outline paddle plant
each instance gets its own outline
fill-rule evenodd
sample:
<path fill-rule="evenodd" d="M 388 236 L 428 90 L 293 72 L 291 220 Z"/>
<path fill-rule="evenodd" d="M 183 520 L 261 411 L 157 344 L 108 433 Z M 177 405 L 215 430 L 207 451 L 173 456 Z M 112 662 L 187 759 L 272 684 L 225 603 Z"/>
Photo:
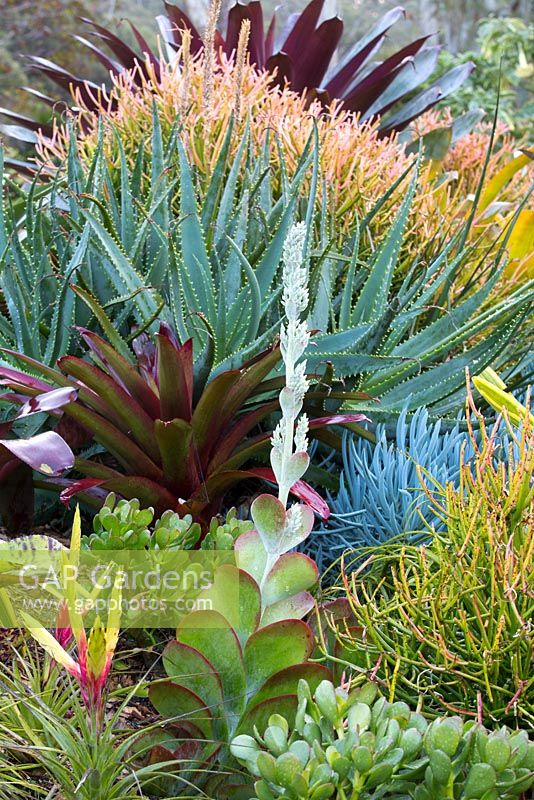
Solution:
<path fill-rule="evenodd" d="M 302 359 L 310 334 L 302 315 L 308 304 L 307 271 L 303 266 L 304 229 L 301 225 L 293 227 L 285 252 L 283 278 L 283 303 L 287 318 L 281 330 L 281 352 L 285 368 L 285 379 L 279 398 L 283 415 L 272 436 L 271 463 L 278 485 L 278 497 L 263 493 L 252 502 L 251 513 L 254 528 L 239 535 L 235 543 L 236 566 L 225 565 L 215 572 L 213 584 L 203 595 L 213 601 L 210 611 L 195 611 L 184 618 L 178 627 L 176 641 L 171 642 L 164 651 L 163 662 L 169 679 L 153 683 L 148 694 L 156 708 L 170 723 L 167 733 L 158 736 L 155 758 L 165 761 L 180 757 L 184 747 L 176 731 L 178 726 L 196 741 L 187 745 L 199 760 L 211 758 L 229 764 L 229 744 L 234 736 L 264 726 L 274 710 L 292 720 L 296 711 L 298 682 L 304 678 L 315 688 L 328 674 L 326 667 L 309 662 L 314 642 L 312 631 L 303 619 L 315 603 L 310 591 L 317 582 L 319 572 L 314 562 L 302 553 L 289 552 L 308 537 L 313 525 L 313 514 L 309 506 L 298 504 L 287 507 L 289 490 L 304 474 L 308 466 L 307 441 L 308 418 L 301 412 L 307 387 L 306 362 Z M 238 589 L 238 602 L 232 603 L 231 586 Z"/>

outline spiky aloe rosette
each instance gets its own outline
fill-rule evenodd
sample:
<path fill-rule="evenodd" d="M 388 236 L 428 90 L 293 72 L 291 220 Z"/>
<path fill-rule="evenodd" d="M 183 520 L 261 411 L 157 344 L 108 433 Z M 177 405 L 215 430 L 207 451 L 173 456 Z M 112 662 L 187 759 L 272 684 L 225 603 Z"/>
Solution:
<path fill-rule="evenodd" d="M 304 474 L 308 466 L 307 441 L 307 416 L 300 415 L 307 386 L 305 362 L 302 357 L 309 340 L 308 324 L 301 318 L 308 303 L 304 225 L 296 225 L 291 230 L 284 251 L 283 300 L 286 317 L 281 333 L 281 351 L 285 367 L 285 384 L 280 393 L 281 419 L 272 436 L 271 464 L 279 486 L 278 497 L 262 494 L 252 503 L 251 514 L 255 529 L 240 534 L 235 543 L 237 567 L 224 566 L 216 573 L 213 585 L 202 597 L 212 600 L 212 610 L 194 612 L 184 618 L 177 630 L 177 638 L 164 650 L 163 661 L 169 679 L 151 684 L 149 695 L 156 708 L 170 723 L 153 738 L 153 758 L 169 761 L 190 753 L 194 739 L 196 764 L 211 758 L 229 764 L 228 746 L 234 735 L 263 726 L 274 709 L 292 719 L 296 711 L 298 681 L 304 678 L 315 688 L 329 673 L 324 666 L 309 662 L 313 645 L 313 633 L 303 619 L 315 604 L 311 591 L 318 578 L 317 566 L 309 557 L 290 551 L 310 534 L 314 515 L 307 505 L 287 505 L 289 490 Z M 238 589 L 239 603 L 232 602 L 232 587 Z M 175 791 L 180 781 L 178 777 L 172 785 Z"/>

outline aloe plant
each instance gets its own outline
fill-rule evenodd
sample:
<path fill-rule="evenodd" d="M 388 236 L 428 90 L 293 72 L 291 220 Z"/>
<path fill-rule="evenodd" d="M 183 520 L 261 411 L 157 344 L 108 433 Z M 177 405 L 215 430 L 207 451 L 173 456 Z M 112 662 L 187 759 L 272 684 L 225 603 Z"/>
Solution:
<path fill-rule="evenodd" d="M 459 65 L 422 90 L 421 86 L 430 79 L 437 65 L 440 46 L 428 44 L 429 36 L 420 37 L 382 61 L 373 60 L 393 25 L 406 14 L 400 5 L 386 13 L 371 30 L 349 48 L 346 55 L 335 68 L 330 67 L 343 33 L 343 21 L 336 16 L 320 22 L 325 0 L 312 0 L 301 13 L 290 18 L 279 40 L 275 39 L 275 16 L 265 30 L 261 3 L 255 0 L 245 4 L 237 2 L 229 9 L 226 36 L 216 33 L 214 45 L 230 58 L 235 56 L 242 24 L 246 19 L 250 24 L 248 51 L 251 63 L 259 69 L 275 72 L 275 80 L 282 88 L 286 83 L 295 91 L 319 99 L 326 104 L 336 99 L 341 101 L 346 109 L 360 114 L 362 120 L 382 115 L 381 130 L 384 135 L 403 129 L 413 120 L 462 85 L 474 67 L 472 61 Z M 159 76 L 160 56 L 151 49 L 139 31 L 131 26 L 141 52 L 137 52 L 118 36 L 99 23 L 83 18 L 93 37 L 107 47 L 112 56 L 78 34 L 77 41 L 87 49 L 87 55 L 100 61 L 111 75 L 118 75 L 124 70 L 132 70 L 134 87 L 142 74 Z M 29 55 L 32 66 L 62 88 L 79 95 L 89 109 L 97 109 L 103 88 L 72 73 L 47 59 Z M 189 31 L 193 55 L 204 48 L 202 37 L 185 12 L 175 5 L 165 1 L 166 14 L 157 18 L 170 51 L 169 59 L 180 46 L 184 29 Z M 26 141 L 38 128 L 37 123 L 8 109 L 0 109 L 1 113 L 24 130 Z M 5 126 L 11 135 L 17 135 L 17 126 Z M 51 134 L 50 126 L 42 125 L 43 134 Z M 49 105 L 55 105 L 52 99 L 44 98 Z"/>
<path fill-rule="evenodd" d="M 137 498 L 143 505 L 154 507 L 158 516 L 169 510 L 191 515 L 206 526 L 227 492 L 238 483 L 248 478 L 280 479 L 277 467 L 255 467 L 249 463 L 268 451 L 270 434 L 260 427 L 279 407 L 273 391 L 281 379 L 271 377 L 284 351 L 284 342 L 234 369 L 221 371 L 208 383 L 195 379 L 192 339 L 180 344 L 171 328 L 162 323 L 155 344 L 144 334 L 135 340 L 136 360 L 123 342 L 120 353 L 99 336 L 86 330 L 79 331 L 91 354 L 94 365 L 78 357 L 66 356 L 59 360 L 59 370 L 54 370 L 23 354 L 4 350 L 7 356 L 42 379 L 38 380 L 22 371 L 0 366 L 0 373 L 14 393 L 13 400 L 20 403 L 24 396 L 38 397 L 57 386 L 70 390 L 73 401 L 63 405 L 64 417 L 74 424 L 76 438 L 95 441 L 115 459 L 111 465 L 79 455 L 73 467 L 84 477 L 80 479 L 44 480 L 41 484 L 50 489 L 62 489 L 62 498 L 66 501 L 77 495 L 99 508 L 108 492 L 114 492 L 126 499 Z M 312 416 L 310 427 L 314 432 L 326 426 L 358 423 L 366 418 L 360 413 L 325 414 L 322 405 L 331 395 L 329 378 L 322 386 L 319 380 L 308 395 L 306 407 Z M 328 508 L 318 493 L 296 476 L 289 488 L 323 516 L 328 516 Z M 61 429 L 67 437 L 73 433 L 67 424 Z M 340 397 L 352 396 L 341 390 Z"/>
<path fill-rule="evenodd" d="M 491 734 L 481 726 L 463 722 L 460 717 L 439 717 L 429 724 L 421 714 L 413 711 L 403 702 L 392 703 L 377 695 L 377 685 L 367 684 L 350 692 L 324 680 L 313 690 L 303 679 L 298 686 L 299 707 L 294 726 L 290 726 L 282 715 L 274 714 L 269 718 L 267 728 L 255 731 L 255 736 L 239 735 L 232 742 L 231 751 L 256 779 L 254 796 L 259 800 L 350 798 L 361 800 L 411 798 L 418 800 L 472 799 L 503 800 L 518 798 L 534 784 L 534 742 L 530 741 L 526 731 L 511 731 L 505 728 Z"/>

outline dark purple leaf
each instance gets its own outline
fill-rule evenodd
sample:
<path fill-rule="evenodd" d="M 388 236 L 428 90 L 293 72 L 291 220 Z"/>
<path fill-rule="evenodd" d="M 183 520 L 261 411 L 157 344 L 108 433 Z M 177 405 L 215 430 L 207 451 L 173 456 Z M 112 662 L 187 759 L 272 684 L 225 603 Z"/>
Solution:
<path fill-rule="evenodd" d="M 33 473 L 30 467 L 16 459 L 12 459 L 8 463 L 0 467 L 0 517 L 9 535 L 17 535 L 21 533 L 29 533 L 33 522 L 34 502 Z"/>
<path fill-rule="evenodd" d="M 115 75 L 119 75 L 122 71 L 122 66 L 116 61 L 112 59 L 92 42 L 79 35 L 75 35 L 74 38 L 94 53 L 98 59 L 108 71 Z"/>
<path fill-rule="evenodd" d="M 277 53 L 269 58 L 266 62 L 265 67 L 267 71 L 276 74 L 273 80 L 274 84 L 284 88 L 286 82 L 291 86 L 293 78 L 293 69 L 291 60 L 287 54 L 283 53 Z"/>
<path fill-rule="evenodd" d="M 248 45 L 251 63 L 262 69 L 265 62 L 263 15 L 261 3 L 257 0 L 253 0 L 245 5 L 238 2 L 229 9 L 225 47 L 225 52 L 228 57 L 237 51 L 238 42 L 242 24 L 246 20 L 250 20 L 250 33 Z"/>
<path fill-rule="evenodd" d="M 99 98 L 102 92 L 102 88 L 91 81 L 80 79 L 58 65 L 46 59 L 35 56 L 30 56 L 31 63 L 31 67 L 44 74 L 64 89 L 69 92 L 79 91 L 82 100 L 90 111 L 96 111 L 99 107 Z"/>
<path fill-rule="evenodd" d="M 165 1 L 165 8 L 171 24 L 173 40 L 176 45 L 180 46 L 182 42 L 182 31 L 187 28 L 191 33 L 191 51 L 194 55 L 203 49 L 203 42 L 200 34 L 187 15 L 179 8 L 175 5 Z"/>
<path fill-rule="evenodd" d="M 389 85 L 374 101 L 367 109 L 362 117 L 365 119 L 379 115 L 383 116 L 395 103 L 408 96 L 430 77 L 436 65 L 441 47 L 437 46 L 424 48 L 414 56 L 409 56 L 400 62 L 401 69 L 397 73 Z"/>
<path fill-rule="evenodd" d="M 438 86 L 426 90 L 415 97 L 382 125 L 380 129 L 380 136 L 384 137 L 390 134 L 394 131 L 399 131 L 403 129 L 414 119 L 435 105 L 442 98 L 442 93 Z"/>
<path fill-rule="evenodd" d="M 102 486 L 106 481 L 102 479 L 85 478 L 71 483 L 68 487 L 62 490 L 60 494 L 60 502 L 67 507 L 69 507 L 70 501 L 75 496 L 88 490 Z"/>
<path fill-rule="evenodd" d="M 127 69 L 133 69 L 138 64 L 142 64 L 142 58 L 125 42 L 119 37 L 112 33 L 104 27 L 85 17 L 80 17 L 81 21 L 90 26 L 94 29 L 93 34 L 98 38 L 102 39 L 119 60 L 123 67 Z"/>
<path fill-rule="evenodd" d="M 0 448 L 4 448 L 21 461 L 38 471 L 46 475 L 59 475 L 74 465 L 74 455 L 71 449 L 59 435 L 51 430 L 27 439 L 2 440 Z"/>
<path fill-rule="evenodd" d="M 21 126 L 36 133 L 41 131 L 44 136 L 49 137 L 52 135 L 52 126 L 42 122 L 33 120 L 27 116 L 14 112 L 0 106 L 0 114 L 17 123 Z"/>
<path fill-rule="evenodd" d="M 400 17 L 406 14 L 402 7 L 396 7 L 384 15 L 368 34 L 358 41 L 349 51 L 325 87 L 332 97 L 342 97 L 345 91 L 353 81 L 357 73 L 380 46 L 388 30 Z"/>
<path fill-rule="evenodd" d="M 283 43 L 280 51 L 288 55 L 293 60 L 299 59 L 306 50 L 308 46 L 309 40 L 316 27 L 322 12 L 325 0 L 312 0 L 298 17 L 288 36 Z"/>
<path fill-rule="evenodd" d="M 343 31 L 343 23 L 338 17 L 334 17 L 322 23 L 322 24 L 310 34 L 307 45 L 298 56 L 293 59 L 294 77 L 291 88 L 299 93 L 305 89 L 318 87 L 322 81 L 335 52 Z"/>
<path fill-rule="evenodd" d="M 276 23 L 276 14 L 273 14 L 265 39 L 264 50 L 264 62 L 268 59 L 273 55 L 274 47 L 274 42 Z"/>
<path fill-rule="evenodd" d="M 355 112 L 365 112 L 388 87 L 399 72 L 405 67 L 405 63 L 401 63 L 391 70 L 383 64 L 379 66 L 375 69 L 344 98 L 343 105 L 345 109 Z"/>

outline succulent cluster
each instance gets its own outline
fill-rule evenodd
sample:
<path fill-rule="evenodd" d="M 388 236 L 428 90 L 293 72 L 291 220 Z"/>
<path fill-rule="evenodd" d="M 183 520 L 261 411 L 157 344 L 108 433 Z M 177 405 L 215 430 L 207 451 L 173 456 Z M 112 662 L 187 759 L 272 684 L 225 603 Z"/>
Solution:
<path fill-rule="evenodd" d="M 480 798 L 495 800 L 518 797 L 534 784 L 534 746 L 525 731 L 511 733 L 505 728 L 490 734 L 480 725 L 463 722 L 460 717 L 438 718 L 429 724 L 421 714 L 414 712 L 403 702 L 388 703 L 384 697 L 377 697 L 377 685 L 367 684 L 350 693 L 326 680 L 318 685 L 313 695 L 307 683 L 301 679 L 298 689 L 298 709 L 293 730 L 279 713 L 272 715 L 262 736 L 239 735 L 231 745 L 232 754 L 257 778 L 255 788 L 257 800 L 349 798 L 369 800 L 386 797 L 407 800 L 434 800 Z"/>
<path fill-rule="evenodd" d="M 155 550 L 172 549 L 191 549 L 201 537 L 201 526 L 193 520 L 190 514 L 182 518 L 171 510 L 165 512 L 154 523 L 154 511 L 152 507 L 142 509 L 138 500 L 118 500 L 115 494 L 109 493 L 102 507 L 93 517 L 93 533 L 82 538 L 82 547 L 91 550 L 105 550 L 116 551 L 125 549 L 134 550 L 151 549 Z"/>
<path fill-rule="evenodd" d="M 230 508 L 223 523 L 218 517 L 213 517 L 208 530 L 202 542 L 202 549 L 207 550 L 232 550 L 236 541 L 240 535 L 252 530 L 254 526 L 251 521 L 238 519 L 236 508 Z"/>

